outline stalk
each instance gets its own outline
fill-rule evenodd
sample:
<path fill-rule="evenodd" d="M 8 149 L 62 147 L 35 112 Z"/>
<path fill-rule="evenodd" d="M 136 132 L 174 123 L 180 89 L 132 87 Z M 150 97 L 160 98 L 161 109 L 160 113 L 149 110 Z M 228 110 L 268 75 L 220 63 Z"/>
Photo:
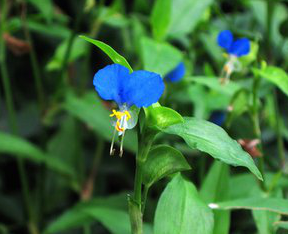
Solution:
<path fill-rule="evenodd" d="M 11 131 L 12 129 L 13 134 L 18 135 L 18 128 L 17 124 L 16 117 L 12 92 L 6 61 L 6 57 L 5 53 L 6 51 L 6 47 L 3 39 L 3 35 L 6 23 L 6 19 L 8 11 L 7 1 L 3 0 L 1 5 L 1 9 L 2 9 L 1 13 L 0 36 L 0 67 L 3 85 L 4 89 L 4 93 L 6 104 L 8 111 L 9 123 Z M 26 170 L 25 171 L 24 162 L 21 158 L 17 157 L 17 165 L 19 173 L 24 203 L 29 220 L 28 225 L 29 232 L 32 234 L 39 234 L 38 229 L 34 221 L 33 210 L 30 201 L 29 187 Z"/>

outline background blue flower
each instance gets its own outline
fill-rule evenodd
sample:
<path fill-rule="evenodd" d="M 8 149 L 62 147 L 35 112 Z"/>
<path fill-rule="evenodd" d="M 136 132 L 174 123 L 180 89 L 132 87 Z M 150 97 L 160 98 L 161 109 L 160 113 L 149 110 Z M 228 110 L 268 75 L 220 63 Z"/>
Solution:
<path fill-rule="evenodd" d="M 162 94 L 164 90 L 164 83 L 160 75 L 153 72 L 146 71 L 142 71 L 144 70 L 132 72 L 130 75 L 128 68 L 125 67 L 119 64 L 113 64 L 105 67 L 97 72 L 94 77 L 93 84 L 97 92 L 102 99 L 107 100 L 113 100 L 120 106 L 125 104 L 129 107 L 134 105 L 140 108 L 143 107 L 147 107 L 158 101 Z"/>
<path fill-rule="evenodd" d="M 224 30 L 220 32 L 217 38 L 218 45 L 223 48 L 230 54 L 234 55 L 238 57 L 246 55 L 250 52 L 250 43 L 249 39 L 245 38 L 238 39 L 234 41 L 233 40 L 233 35 L 231 31 L 229 30 Z"/>
<path fill-rule="evenodd" d="M 170 82 L 177 82 L 183 78 L 185 74 L 186 68 L 185 70 L 185 66 L 183 62 L 180 62 L 174 69 L 165 76 L 165 80 L 169 81 Z"/>

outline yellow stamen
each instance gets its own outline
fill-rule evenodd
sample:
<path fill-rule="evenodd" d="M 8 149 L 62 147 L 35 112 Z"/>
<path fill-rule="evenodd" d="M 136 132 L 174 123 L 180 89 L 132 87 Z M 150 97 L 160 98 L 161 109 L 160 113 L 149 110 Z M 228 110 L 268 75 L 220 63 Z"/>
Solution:
<path fill-rule="evenodd" d="M 114 117 L 115 116 L 117 120 L 115 127 L 115 129 L 119 132 L 124 132 L 125 130 L 125 129 L 120 127 L 120 122 L 122 118 L 126 116 L 126 121 L 127 121 L 132 118 L 131 117 L 130 113 L 126 110 L 124 112 L 118 111 L 117 111 L 113 109 L 112 112 L 112 114 L 110 114 L 110 117 Z"/>

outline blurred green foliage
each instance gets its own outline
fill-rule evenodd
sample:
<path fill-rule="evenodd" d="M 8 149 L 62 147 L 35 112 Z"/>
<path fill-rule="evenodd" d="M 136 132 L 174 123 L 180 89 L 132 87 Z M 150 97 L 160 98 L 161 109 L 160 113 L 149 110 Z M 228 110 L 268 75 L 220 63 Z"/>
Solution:
<path fill-rule="evenodd" d="M 88 0 L 84 1 L 36 0 L 0 0 L 0 67 L 1 71 L 0 94 L 0 233 L 18 234 L 97 233 L 129 234 L 130 230 L 128 205 L 133 206 L 133 188 L 135 168 L 135 154 L 139 151 L 146 154 L 143 160 L 143 208 L 143 233 L 166 234 L 175 233 L 215 234 L 242 233 L 279 234 L 288 232 L 288 167 L 287 158 L 288 136 L 288 55 L 288 1 L 284 0 L 121 0 Z M 115 103 L 102 101 L 97 95 L 92 84 L 94 73 L 110 63 L 119 63 L 134 71 L 143 69 L 159 73 L 163 78 L 183 60 L 187 71 L 183 79 L 176 83 L 165 82 L 165 91 L 159 102 L 139 112 L 139 126 L 125 133 L 123 157 L 109 156 L 110 142 L 114 131 L 109 115 L 111 110 L 116 108 Z M 216 39 L 219 31 L 230 29 L 238 37 L 247 37 L 251 42 L 251 53 L 239 59 L 242 69 L 232 74 L 230 82 L 224 86 L 219 80 L 226 58 Z M 209 122 L 215 112 L 226 116 L 221 128 Z M 153 145 L 150 151 L 144 153 L 140 149 Z M 242 147 L 234 140 L 240 140 Z"/>

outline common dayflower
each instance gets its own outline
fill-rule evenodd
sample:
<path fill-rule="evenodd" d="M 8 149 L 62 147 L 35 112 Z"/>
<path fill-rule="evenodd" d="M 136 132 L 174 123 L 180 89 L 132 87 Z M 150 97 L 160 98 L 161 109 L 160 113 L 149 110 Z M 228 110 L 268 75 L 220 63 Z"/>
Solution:
<path fill-rule="evenodd" d="M 237 71 L 241 70 L 241 64 L 238 58 L 242 56 L 247 55 L 250 51 L 250 43 L 249 39 L 245 38 L 242 38 L 234 40 L 233 33 L 229 30 L 223 30 L 218 34 L 217 41 L 219 46 L 225 49 L 228 54 L 228 59 L 223 68 L 221 76 L 221 82 L 224 83 L 228 82 L 233 71 Z"/>
<path fill-rule="evenodd" d="M 119 64 L 112 64 L 100 69 L 94 76 L 93 84 L 100 97 L 105 100 L 112 100 L 116 102 L 120 110 L 112 110 L 112 114 L 109 116 L 113 118 L 112 124 L 115 128 L 111 144 L 110 153 L 112 156 L 114 153 L 114 145 L 115 137 L 117 134 L 122 137 L 120 145 L 120 157 L 123 153 L 123 142 L 126 129 L 132 129 L 137 124 L 138 116 L 137 112 L 131 109 L 132 105 L 140 108 L 147 107 L 158 101 L 164 90 L 164 83 L 160 75 L 152 72 L 141 70 L 130 73 L 128 68 Z"/>
<path fill-rule="evenodd" d="M 169 82 L 173 82 L 172 83 L 180 81 L 184 76 L 185 74 L 185 70 L 186 72 L 185 66 L 183 62 L 180 62 L 176 67 L 165 76 L 165 80 Z"/>

